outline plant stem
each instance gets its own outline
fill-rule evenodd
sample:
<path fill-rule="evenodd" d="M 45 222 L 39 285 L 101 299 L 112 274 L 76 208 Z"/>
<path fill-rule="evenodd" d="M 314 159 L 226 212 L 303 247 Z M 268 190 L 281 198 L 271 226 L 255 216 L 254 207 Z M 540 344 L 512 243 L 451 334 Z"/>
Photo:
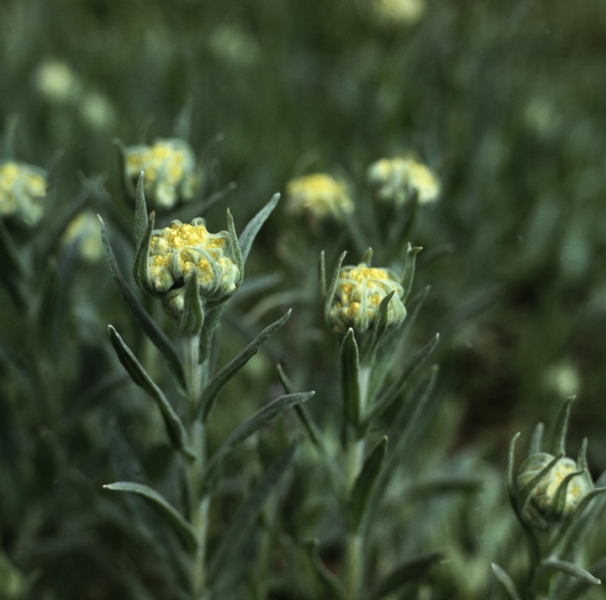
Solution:
<path fill-rule="evenodd" d="M 346 540 L 345 559 L 345 577 L 346 597 L 350 600 L 359 600 L 362 583 L 363 567 L 363 538 L 357 533 L 349 533 Z"/>
<path fill-rule="evenodd" d="M 208 513 L 210 498 L 202 491 L 203 477 L 206 459 L 206 439 L 204 423 L 198 418 L 198 406 L 204 384 L 206 365 L 199 364 L 199 350 L 200 344 L 198 336 L 187 336 L 182 339 L 182 349 L 189 419 L 188 428 L 189 438 L 196 454 L 196 459 L 189 465 L 188 474 L 190 494 L 191 518 L 191 523 L 198 536 L 198 548 L 193 559 L 191 577 L 192 600 L 203 600 L 207 599 L 206 582 L 206 543 L 208 524 Z"/>

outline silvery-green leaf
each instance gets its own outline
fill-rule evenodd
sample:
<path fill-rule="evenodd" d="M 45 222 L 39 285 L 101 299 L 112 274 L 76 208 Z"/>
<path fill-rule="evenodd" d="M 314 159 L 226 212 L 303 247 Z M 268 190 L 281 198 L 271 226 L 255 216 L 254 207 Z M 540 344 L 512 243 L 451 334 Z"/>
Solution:
<path fill-rule="evenodd" d="M 243 257 L 235 228 L 233 217 L 228 208 L 227 213 L 227 219 L 230 249 L 239 273 L 236 283 L 236 287 L 240 285 L 244 277 L 244 259 Z"/>
<path fill-rule="evenodd" d="M 324 565 L 319 555 L 319 540 L 315 539 L 303 543 L 302 547 L 323 583 L 330 591 L 331 597 L 337 600 L 347 600 L 348 596 L 344 587 L 340 580 Z"/>
<path fill-rule="evenodd" d="M 568 423 L 571 405 L 577 396 L 571 396 L 564 401 L 557 416 L 551 447 L 551 454 L 555 455 L 558 454 L 565 454 L 565 446 Z"/>
<path fill-rule="evenodd" d="M 384 461 L 387 447 L 387 437 L 383 436 L 366 458 L 361 471 L 356 479 L 350 495 L 349 504 L 350 515 L 353 531 L 357 532 L 359 526 L 364 516 L 374 486 Z"/>
<path fill-rule="evenodd" d="M 236 429 L 219 448 L 212 457 L 208 463 L 204 474 L 204 478 L 207 486 L 209 481 L 213 479 L 217 470 L 226 456 L 237 446 L 258 430 L 273 420 L 283 412 L 301 402 L 305 402 L 316 393 L 312 391 L 308 392 L 283 395 L 269 403 L 258 411 Z"/>
<path fill-rule="evenodd" d="M 271 199 L 251 220 L 247 225 L 241 235 L 239 240 L 243 261 L 245 262 L 248 257 L 253 242 L 260 229 L 275 208 L 280 198 L 280 194 L 276 192 Z"/>
<path fill-rule="evenodd" d="M 528 456 L 535 454 L 543 451 L 544 427 L 544 424 L 541 422 L 539 422 L 533 431 L 529 445 Z"/>
<path fill-rule="evenodd" d="M 503 587 L 509 597 L 510 600 L 521 600 L 513 581 L 507 572 L 495 563 L 491 563 L 491 568 L 495 577 Z"/>
<path fill-rule="evenodd" d="M 510 501 L 517 514 L 518 510 L 517 505 L 517 499 L 515 475 L 515 446 L 517 441 L 521 434 L 520 432 L 517 432 L 511 440 L 508 451 L 507 466 L 507 485 Z"/>
<path fill-rule="evenodd" d="M 329 313 L 332 303 L 338 284 L 339 276 L 342 264 L 347 254 L 345 250 L 339 257 L 336 264 L 331 281 L 327 290 L 325 299 L 324 310 L 325 320 L 329 321 L 328 318 Z"/>
<path fill-rule="evenodd" d="M 148 214 L 144 189 L 144 181 L 145 177 L 143 171 L 141 171 L 137 183 L 135 193 L 135 246 L 139 247 L 142 238 L 148 226 Z"/>
<path fill-rule="evenodd" d="M 585 583 L 592 585 L 600 585 L 601 581 L 586 570 L 571 562 L 549 559 L 543 561 L 540 566 L 540 570 L 555 570 L 574 577 Z"/>
<path fill-rule="evenodd" d="M 263 476 L 255 488 L 238 511 L 214 552 L 208 570 L 209 577 L 212 582 L 225 566 L 229 566 L 229 562 L 237 551 L 248 534 L 259 514 L 264 502 L 279 482 L 294 458 L 296 447 L 292 446 L 285 455 L 276 461 Z"/>
<path fill-rule="evenodd" d="M 195 270 L 187 278 L 185 283 L 184 302 L 183 312 L 181 316 L 178 331 L 179 335 L 196 336 L 200 333 L 204 322 L 204 310 L 198 288 L 197 274 Z"/>
<path fill-rule="evenodd" d="M 105 224 L 99 215 L 104 253 L 112 275 L 117 284 L 120 295 L 129 310 L 141 326 L 144 332 L 164 357 L 169 368 L 181 389 L 185 391 L 185 380 L 180 360 L 170 341 L 143 307 L 128 284 L 121 272 L 118 265 L 106 231 Z"/>
<path fill-rule="evenodd" d="M 403 297 L 403 302 L 405 302 L 409 296 L 414 282 L 415 267 L 416 261 L 416 256 L 422 249 L 422 247 L 411 247 L 410 243 L 408 243 L 404 264 L 404 269 L 401 278 L 401 284 L 404 290 Z"/>
<path fill-rule="evenodd" d="M 180 419 L 160 388 L 156 385 L 118 333 L 110 324 L 108 331 L 112 345 L 121 363 L 131 377 L 134 383 L 144 389 L 160 410 L 164 420 L 169 437 L 174 446 L 190 458 L 196 458 L 189 445 L 186 431 Z"/>
<path fill-rule="evenodd" d="M 361 403 L 359 379 L 360 374 L 359 361 L 359 352 L 353 329 L 350 328 L 342 341 L 339 356 L 339 379 L 342 399 L 343 423 L 344 431 L 357 431 L 361 415 Z"/>
<path fill-rule="evenodd" d="M 374 355 L 384 336 L 388 328 L 388 312 L 389 304 L 394 295 L 395 290 L 392 290 L 381 300 L 374 323 L 372 327 L 370 343 L 364 349 L 364 353 L 362 361 L 364 364 L 373 363 Z"/>
<path fill-rule="evenodd" d="M 423 577 L 430 567 L 443 557 L 442 552 L 432 552 L 417 556 L 402 563 L 396 567 L 387 575 L 380 580 L 373 588 L 370 594 L 370 600 L 378 600 L 388 595 L 396 592 L 405 584 L 417 581 Z"/>
<path fill-rule="evenodd" d="M 150 502 L 165 519 L 175 532 L 187 550 L 191 553 L 195 551 L 198 545 L 197 537 L 193 528 L 177 510 L 162 496 L 156 491 L 150 487 L 142 484 L 131 482 L 115 482 L 115 483 L 104 485 L 103 488 L 115 491 L 124 491 L 138 494 Z"/>
<path fill-rule="evenodd" d="M 364 428 L 368 427 L 373 419 L 391 406 L 400 397 L 409 381 L 412 376 L 434 351 L 439 341 L 439 334 L 436 334 L 427 344 L 412 357 L 402 369 L 400 374 L 384 392 L 372 403 L 364 421 Z"/>
<path fill-rule="evenodd" d="M 137 243 L 135 255 L 133 263 L 133 277 L 137 285 L 146 292 L 152 295 L 157 295 L 151 285 L 151 279 L 149 269 L 149 252 L 151 240 L 155 224 L 155 213 L 153 210 L 147 220 L 146 228 L 142 231 Z"/>
<path fill-rule="evenodd" d="M 286 314 L 272 324 L 267 327 L 242 351 L 218 372 L 214 375 L 203 390 L 201 400 L 202 418 L 205 423 L 215 404 L 217 396 L 223 387 L 259 350 L 265 342 L 268 339 L 278 331 L 288 320 L 291 314 L 291 309 Z"/>

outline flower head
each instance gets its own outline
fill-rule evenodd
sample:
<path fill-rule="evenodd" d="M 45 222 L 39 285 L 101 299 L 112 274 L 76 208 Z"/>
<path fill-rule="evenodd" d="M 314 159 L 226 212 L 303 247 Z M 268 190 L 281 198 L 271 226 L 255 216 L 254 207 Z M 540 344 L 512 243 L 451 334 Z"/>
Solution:
<path fill-rule="evenodd" d="M 188 201 L 194 197 L 197 185 L 196 164 L 194 152 L 188 143 L 180 139 L 158 139 L 152 146 L 144 145 L 130 147 L 124 149 L 125 170 L 125 179 L 127 187 L 133 193 L 141 171 L 145 171 L 145 192 L 149 201 L 157 208 L 169 209 L 173 207 L 180 201 Z"/>
<path fill-rule="evenodd" d="M 295 215 L 306 215 L 313 221 L 321 221 L 331 218 L 337 221 L 343 221 L 343 215 L 354 212 L 354 204 L 347 192 L 345 183 L 334 178 L 327 174 L 318 173 L 308 175 L 291 180 L 287 185 L 287 194 L 288 210 Z"/>
<path fill-rule="evenodd" d="M 183 311 L 186 278 L 195 275 L 199 294 L 204 304 L 212 303 L 217 304 L 231 296 L 236 290 L 239 283 L 240 272 L 234 260 L 229 256 L 230 246 L 228 233 L 224 231 L 216 234 L 209 233 L 202 218 L 195 218 L 190 225 L 174 220 L 169 227 L 153 232 L 149 248 L 148 261 L 149 280 L 147 284 L 150 292 L 161 298 L 166 312 L 180 318 Z"/>
<path fill-rule="evenodd" d="M 82 92 L 82 84 L 79 78 L 70 67 L 69 65 L 61 61 L 55 60 L 42 63 L 36 71 L 34 78 L 34 84 L 41 95 L 51 102 L 58 104 L 68 104 L 77 102 Z"/>
<path fill-rule="evenodd" d="M 425 165 L 410 157 L 383 158 L 371 164 L 367 173 L 368 182 L 376 189 L 377 198 L 382 201 L 393 203 L 397 206 L 401 206 L 410 200 L 416 193 L 419 203 L 427 203 L 435 201 L 440 193 L 440 183 L 435 173 Z"/>
<path fill-rule="evenodd" d="M 576 461 L 562 456 L 538 482 L 531 491 L 528 501 L 522 509 L 522 518 L 530 525 L 540 528 L 546 528 L 550 521 L 557 521 L 568 516 L 573 512 L 580 502 L 594 487 L 588 474 L 578 467 Z M 528 483 L 555 458 L 547 452 L 539 452 L 528 457 L 521 465 L 517 479 L 518 489 L 522 489 Z M 561 489 L 563 496 L 558 503 L 558 493 Z"/>
<path fill-rule="evenodd" d="M 36 225 L 44 212 L 43 201 L 47 193 L 47 175 L 45 171 L 37 167 L 13 161 L 0 163 L 0 215 L 13 215 L 27 225 Z"/>
<path fill-rule="evenodd" d="M 403 301 L 404 290 L 396 274 L 389 269 L 368 267 L 364 262 L 356 266 L 348 266 L 340 269 L 336 290 L 327 314 L 328 325 L 338 334 L 345 334 L 350 327 L 358 332 L 363 333 L 373 326 L 379 312 L 379 307 L 384 298 L 393 291 L 387 310 L 387 325 L 393 327 L 402 323 L 406 316 L 406 311 Z"/>

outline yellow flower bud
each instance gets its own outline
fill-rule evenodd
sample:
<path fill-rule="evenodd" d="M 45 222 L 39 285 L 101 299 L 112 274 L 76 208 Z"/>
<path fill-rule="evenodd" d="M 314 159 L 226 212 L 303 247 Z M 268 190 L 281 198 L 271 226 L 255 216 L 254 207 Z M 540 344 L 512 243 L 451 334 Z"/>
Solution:
<path fill-rule="evenodd" d="M 567 484 L 564 506 L 558 508 L 556 501 L 556 496 L 562 485 L 566 485 L 564 481 L 567 476 L 580 470 L 575 461 L 567 457 L 563 457 L 557 461 L 531 492 L 529 500 L 523 510 L 522 517 L 529 525 L 541 528 L 547 528 L 550 521 L 558 521 L 568 516 L 573 512 L 580 502 L 594 487 L 589 476 L 585 473 L 574 476 Z M 529 456 L 520 467 L 517 482 L 518 491 L 528 483 L 555 458 L 552 454 L 541 452 Z"/>
<path fill-rule="evenodd" d="M 343 221 L 343 215 L 354 212 L 354 204 L 347 192 L 345 183 L 334 178 L 327 174 L 317 173 L 291 180 L 287 185 L 287 209 L 294 215 L 305 215 L 313 221 L 321 221 L 331 218 L 337 221 Z"/>
<path fill-rule="evenodd" d="M 203 303 L 217 303 L 228 298 L 236 291 L 240 275 L 238 267 L 229 255 L 229 234 L 225 231 L 214 234 L 208 232 L 202 218 L 197 218 L 190 224 L 184 224 L 177 220 L 173 221 L 169 227 L 152 232 L 148 258 L 149 278 L 148 285 L 154 294 L 161 297 L 165 310 L 173 316 L 180 317 L 183 311 L 184 303 L 185 281 L 188 276 L 195 274 L 199 293 Z"/>
<path fill-rule="evenodd" d="M 402 300 L 404 291 L 396 274 L 389 269 L 368 267 L 364 262 L 356 266 L 348 266 L 341 269 L 338 278 L 337 287 L 328 312 L 327 320 L 330 327 L 338 334 L 345 334 L 350 327 L 361 334 L 373 326 L 377 317 L 381 302 L 389 293 L 394 292 L 387 309 L 387 320 L 388 326 L 393 327 L 402 323 L 406 316 L 406 310 Z"/>
<path fill-rule="evenodd" d="M 186 141 L 179 139 L 159 139 L 151 146 L 143 145 L 125 148 L 125 178 L 128 189 L 134 194 L 134 190 L 141 171 L 145 171 L 145 194 L 150 204 L 157 208 L 168 209 L 172 208 L 180 201 L 188 201 L 194 197 L 197 187 L 196 162 L 194 152 Z"/>
<path fill-rule="evenodd" d="M 368 181 L 376 190 L 376 195 L 379 200 L 392 203 L 400 207 L 407 202 L 416 194 L 420 204 L 434 202 L 440 194 L 440 183 L 435 173 L 426 166 L 410 157 L 395 157 L 391 159 L 383 158 L 370 165 L 367 174 Z"/>
<path fill-rule="evenodd" d="M 0 163 L 0 215 L 13 215 L 27 225 L 36 225 L 41 218 L 44 210 L 43 201 L 47 193 L 47 175 L 45 171 L 39 168 L 18 162 L 9 161 Z"/>

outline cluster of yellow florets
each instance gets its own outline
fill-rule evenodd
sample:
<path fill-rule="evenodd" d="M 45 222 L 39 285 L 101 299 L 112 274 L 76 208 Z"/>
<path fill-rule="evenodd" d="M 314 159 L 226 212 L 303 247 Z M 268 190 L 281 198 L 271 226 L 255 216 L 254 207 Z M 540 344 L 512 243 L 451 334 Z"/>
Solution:
<path fill-rule="evenodd" d="M 425 165 L 410 157 L 395 157 L 390 159 L 384 158 L 377 161 L 370 165 L 367 175 L 369 183 L 376 189 L 377 198 L 382 201 L 391 202 L 398 206 L 405 204 L 416 194 L 420 203 L 428 203 L 436 200 L 440 193 L 440 183 L 435 173 Z"/>
<path fill-rule="evenodd" d="M 425 8 L 425 4 L 424 0 L 372 0 L 371 6 L 377 18 L 387 24 L 412 24 L 418 21 L 424 13 Z"/>
<path fill-rule="evenodd" d="M 188 143 L 180 139 L 159 139 L 152 146 L 144 145 L 136 146 L 125 149 L 125 175 L 128 185 L 132 187 L 138 179 L 142 170 L 145 174 L 145 191 L 148 201 L 157 208 L 169 209 L 176 205 L 179 200 L 190 200 L 194 197 L 197 185 L 195 154 Z"/>
<path fill-rule="evenodd" d="M 0 163 L 0 215 L 13 215 L 27 225 L 34 225 L 41 219 L 44 209 L 42 202 L 47 193 L 47 175 L 45 171 L 39 168 L 21 163 L 11 162 Z"/>
<path fill-rule="evenodd" d="M 531 493 L 530 500 L 524 510 L 522 515 L 528 524 L 542 528 L 547 526 L 549 519 L 556 520 L 571 514 L 579 503 L 593 488 L 593 484 L 587 474 L 579 474 L 570 480 L 566 489 L 565 502 L 561 511 L 555 504 L 556 496 L 566 477 L 579 470 L 576 463 L 571 459 L 563 456 L 539 482 Z M 555 457 L 550 454 L 542 452 L 529 456 L 521 466 L 517 480 L 518 490 L 529 482 Z"/>
<path fill-rule="evenodd" d="M 345 183 L 334 178 L 327 174 L 318 173 L 304 176 L 290 181 L 287 185 L 287 194 L 288 210 L 294 215 L 306 215 L 314 221 L 320 221 L 330 218 L 341 222 L 343 215 L 354 212 L 354 205 L 347 191 Z"/>
<path fill-rule="evenodd" d="M 357 266 L 349 266 L 340 270 L 337 288 L 328 313 L 328 322 L 331 328 L 338 334 L 345 334 L 350 327 L 361 333 L 372 327 L 378 314 L 379 307 L 383 299 L 391 292 L 395 292 L 389 303 L 387 313 L 388 326 L 396 326 L 403 322 L 406 316 L 406 310 L 402 301 L 403 293 L 403 288 L 397 276 L 390 269 L 376 268 L 371 268 L 362 263 Z"/>
<path fill-rule="evenodd" d="M 184 224 L 177 220 L 173 221 L 169 227 L 154 232 L 151 239 L 148 258 L 150 286 L 157 295 L 162 296 L 165 309 L 177 317 L 183 312 L 185 281 L 188 276 L 195 274 L 200 295 L 204 302 L 217 302 L 230 296 L 236 291 L 240 273 L 238 267 L 226 253 L 229 243 L 229 237 L 227 232 L 212 234 L 208 232 L 202 219 L 197 217 L 191 224 Z"/>

